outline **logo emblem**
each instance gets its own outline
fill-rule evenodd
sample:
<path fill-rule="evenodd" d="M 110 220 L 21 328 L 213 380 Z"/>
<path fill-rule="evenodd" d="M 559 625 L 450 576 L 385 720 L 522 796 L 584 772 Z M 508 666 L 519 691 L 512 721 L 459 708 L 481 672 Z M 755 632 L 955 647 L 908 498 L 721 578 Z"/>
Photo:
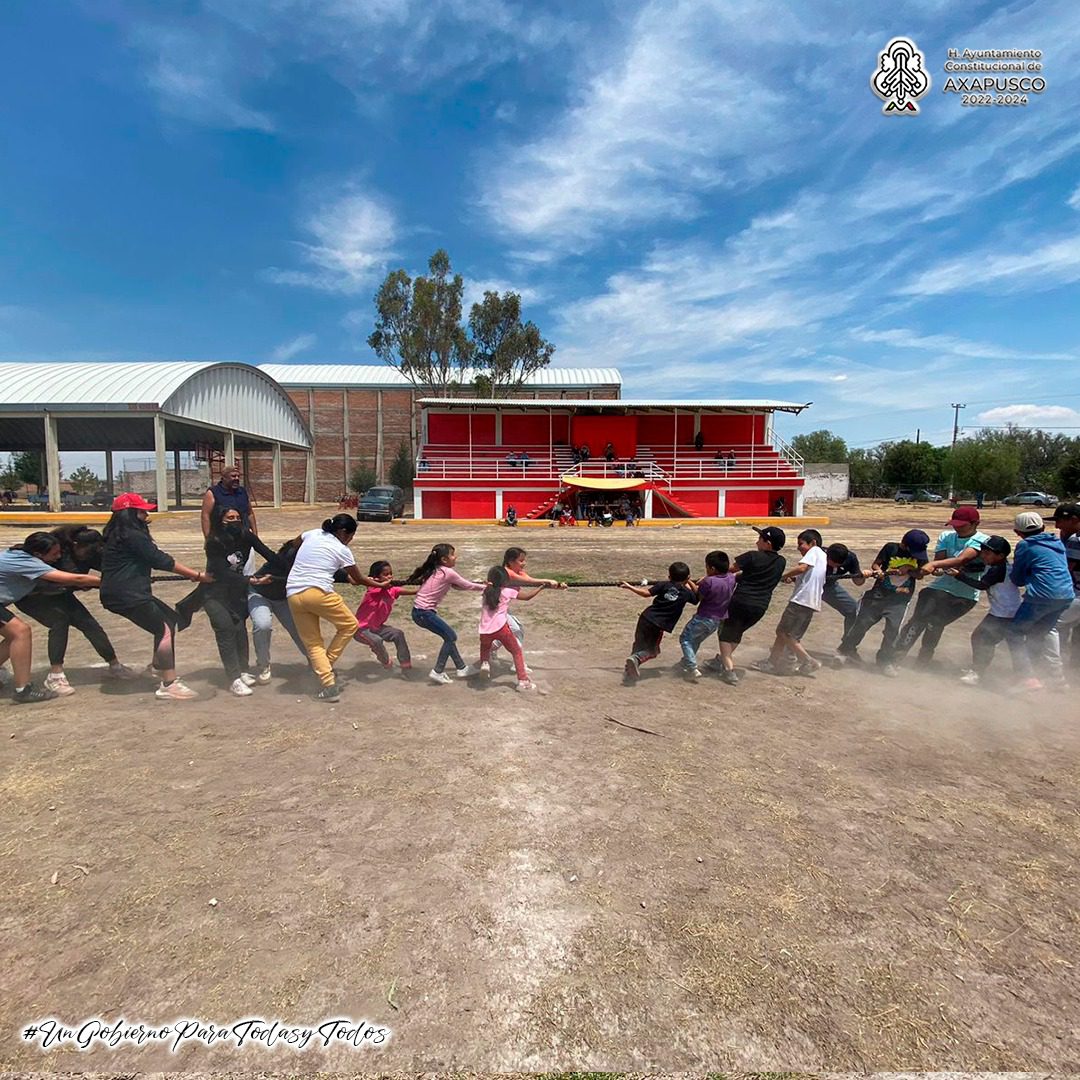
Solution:
<path fill-rule="evenodd" d="M 924 56 L 910 39 L 899 37 L 891 40 L 879 56 L 879 66 L 870 80 L 871 88 L 885 103 L 882 109 L 883 114 L 916 114 L 920 111 L 916 101 L 930 89 L 930 78 L 924 67 Z"/>

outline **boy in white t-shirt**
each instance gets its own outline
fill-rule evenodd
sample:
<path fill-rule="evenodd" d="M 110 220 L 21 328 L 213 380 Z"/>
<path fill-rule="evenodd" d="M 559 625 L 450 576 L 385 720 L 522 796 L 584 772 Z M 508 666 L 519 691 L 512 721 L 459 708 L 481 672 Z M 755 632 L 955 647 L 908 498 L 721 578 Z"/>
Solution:
<path fill-rule="evenodd" d="M 757 670 L 775 674 L 784 673 L 783 663 L 786 651 L 793 653 L 797 663 L 794 673 L 811 678 L 821 666 L 802 646 L 801 641 L 812 620 L 814 613 L 820 610 L 827 569 L 827 554 L 821 547 L 822 539 L 818 530 L 808 529 L 798 535 L 797 542 L 800 559 L 798 564 L 783 575 L 782 582 L 798 582 L 777 627 L 775 639 L 769 657 L 752 665 Z"/>

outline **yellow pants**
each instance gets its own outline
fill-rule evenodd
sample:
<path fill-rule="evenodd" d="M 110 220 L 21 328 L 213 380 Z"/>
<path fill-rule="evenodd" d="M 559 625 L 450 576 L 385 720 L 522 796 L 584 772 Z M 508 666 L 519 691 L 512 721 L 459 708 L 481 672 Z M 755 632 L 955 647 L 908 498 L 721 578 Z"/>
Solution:
<path fill-rule="evenodd" d="M 327 593 L 316 587 L 312 587 L 288 597 L 289 607 L 298 633 L 304 645 L 313 669 L 324 687 L 332 685 L 334 681 L 333 665 L 340 658 L 347 644 L 356 632 L 357 624 L 355 616 L 341 596 L 335 592 Z M 320 623 L 321 618 L 329 621 L 337 628 L 329 647 L 324 645 Z"/>

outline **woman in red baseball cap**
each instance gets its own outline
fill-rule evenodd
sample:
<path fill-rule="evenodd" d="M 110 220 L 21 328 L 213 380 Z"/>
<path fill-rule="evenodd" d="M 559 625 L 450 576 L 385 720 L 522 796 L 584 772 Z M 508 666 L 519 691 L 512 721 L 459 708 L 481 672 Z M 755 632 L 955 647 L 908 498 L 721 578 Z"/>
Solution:
<path fill-rule="evenodd" d="M 100 598 L 104 608 L 127 619 L 153 635 L 155 648 L 153 666 L 160 674 L 162 680 L 154 695 L 162 699 L 185 700 L 198 696 L 176 677 L 174 640 L 177 617 L 174 610 L 152 595 L 151 570 L 168 571 L 197 582 L 211 582 L 210 576 L 182 565 L 155 545 L 150 536 L 147 513 L 157 508 L 137 494 L 125 493 L 114 498 L 111 517 L 104 530 Z"/>

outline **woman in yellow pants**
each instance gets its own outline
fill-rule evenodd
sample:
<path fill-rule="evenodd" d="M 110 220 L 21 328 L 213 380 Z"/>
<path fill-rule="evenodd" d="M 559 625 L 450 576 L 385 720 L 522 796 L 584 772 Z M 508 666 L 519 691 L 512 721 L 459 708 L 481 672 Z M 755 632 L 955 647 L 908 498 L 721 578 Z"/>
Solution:
<path fill-rule="evenodd" d="M 357 528 L 356 519 L 348 514 L 340 513 L 322 523 L 321 528 L 302 533 L 302 542 L 287 580 L 286 594 L 297 632 L 303 642 L 311 664 L 322 685 L 316 700 L 331 702 L 339 700 L 339 690 L 333 668 L 356 631 L 356 618 L 342 597 L 334 591 L 334 574 L 343 570 L 351 583 L 377 587 L 379 583 L 359 572 L 350 546 Z M 320 620 L 329 621 L 336 629 L 329 647 L 324 644 Z"/>

